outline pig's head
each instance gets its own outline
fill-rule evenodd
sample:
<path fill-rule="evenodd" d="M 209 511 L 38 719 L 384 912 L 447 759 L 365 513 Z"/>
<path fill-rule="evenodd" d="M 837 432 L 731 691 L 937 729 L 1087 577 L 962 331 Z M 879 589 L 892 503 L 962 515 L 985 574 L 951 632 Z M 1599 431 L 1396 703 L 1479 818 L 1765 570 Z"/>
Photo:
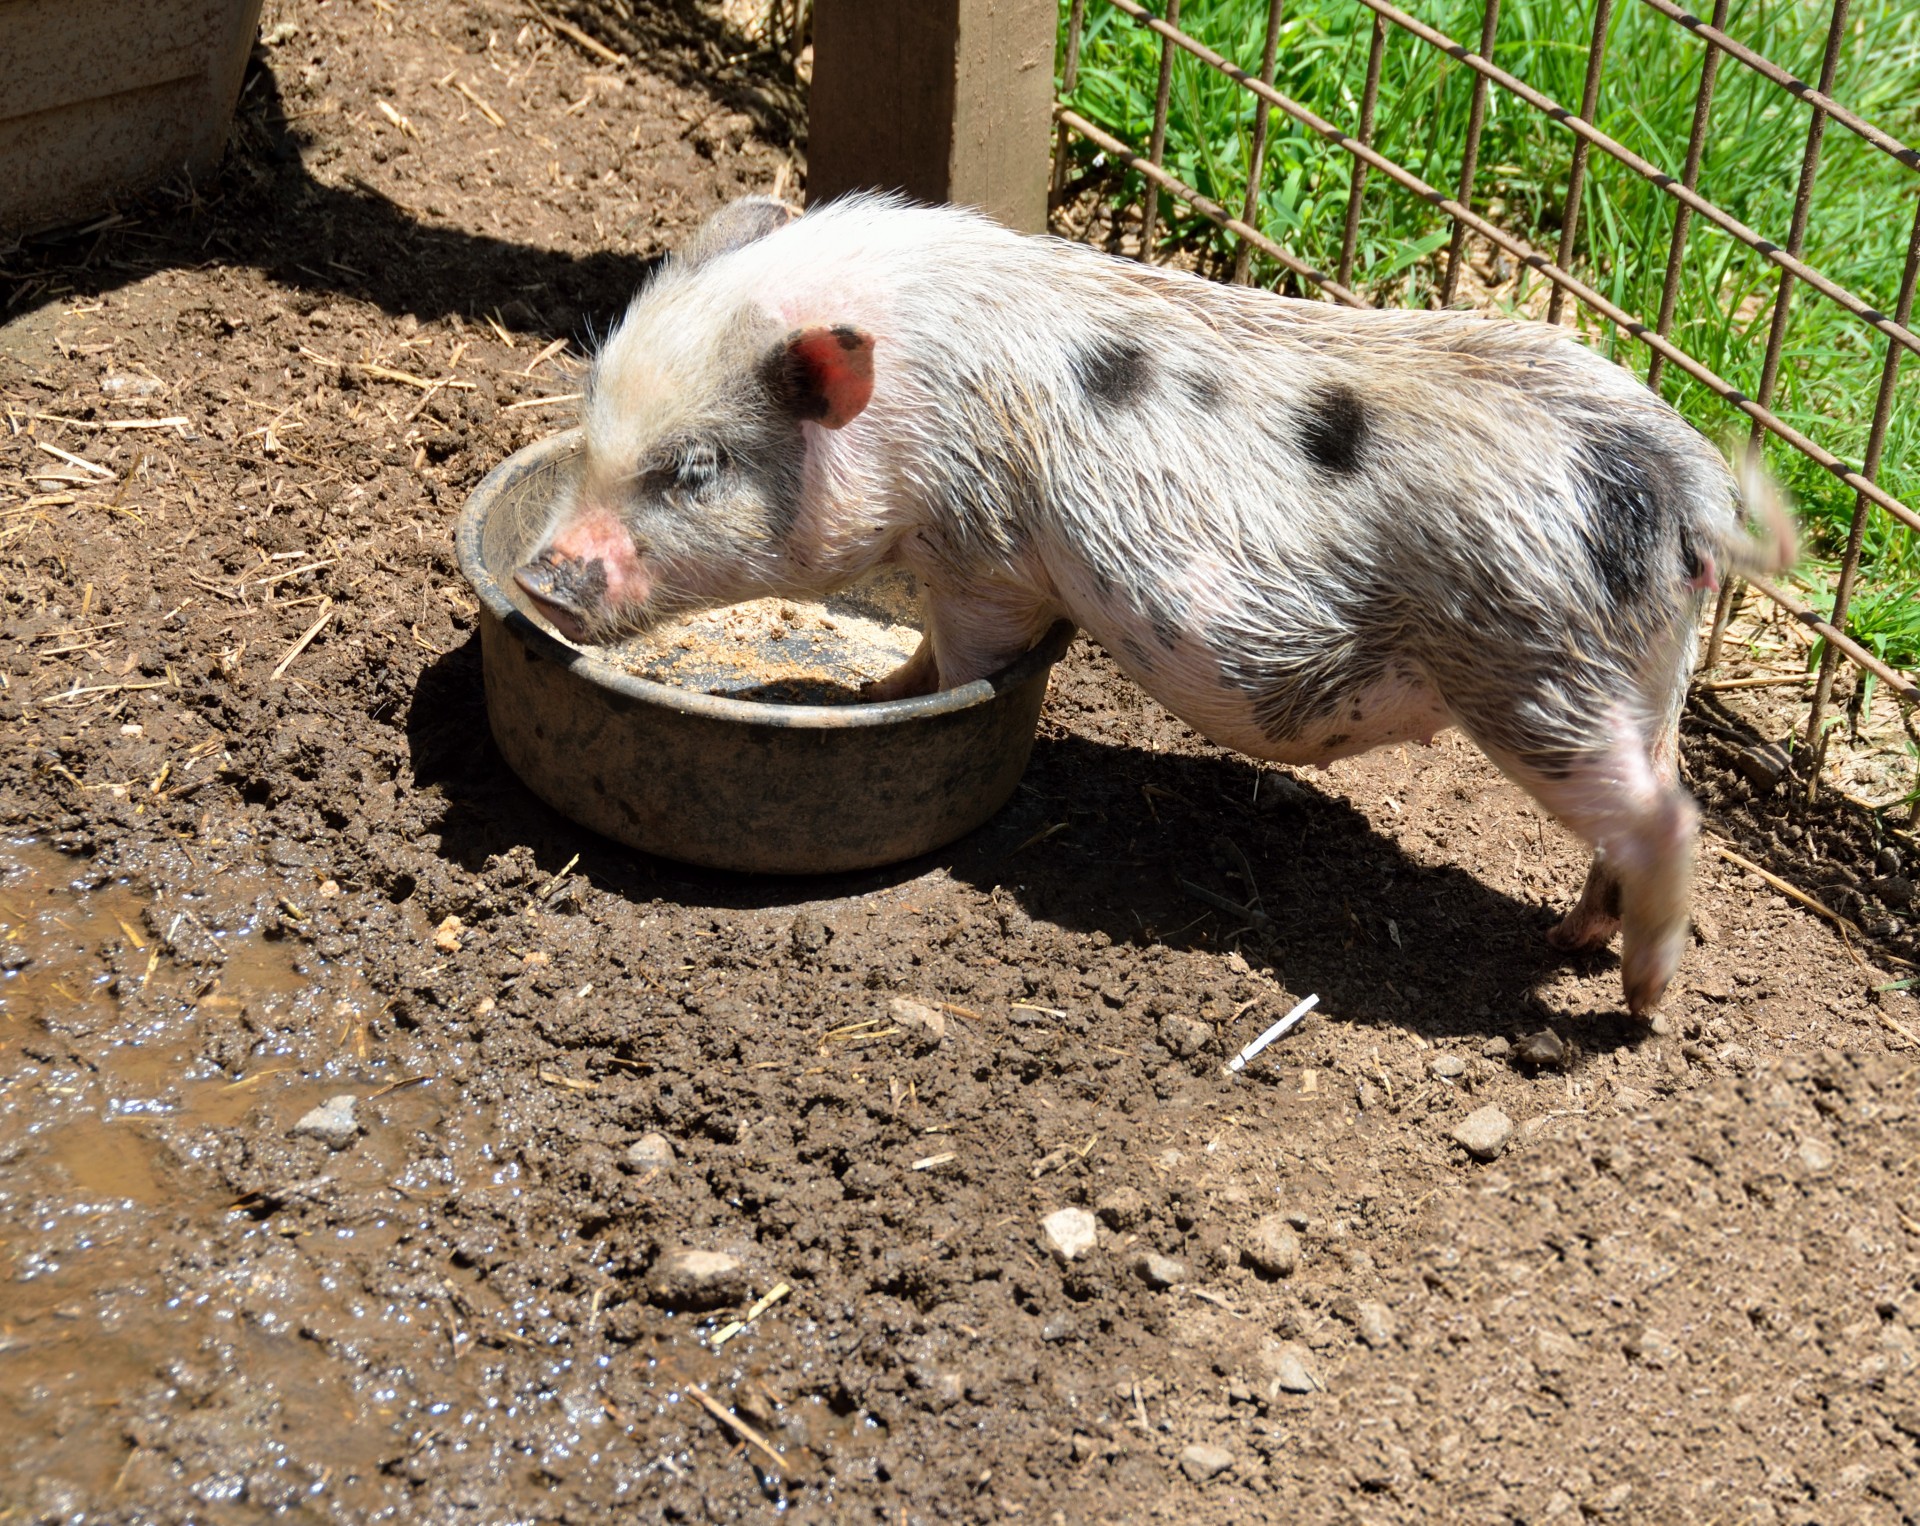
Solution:
<path fill-rule="evenodd" d="M 809 428 L 841 429 L 866 407 L 873 385 L 873 339 L 855 326 L 823 322 L 788 325 L 769 312 L 725 257 L 779 229 L 793 216 L 780 202 L 757 198 L 738 202 L 716 215 L 637 299 L 593 364 L 584 405 L 584 460 L 575 485 L 515 580 L 556 628 L 573 641 L 603 642 L 690 610 L 793 589 L 802 581 L 787 542 L 801 505 Z"/>

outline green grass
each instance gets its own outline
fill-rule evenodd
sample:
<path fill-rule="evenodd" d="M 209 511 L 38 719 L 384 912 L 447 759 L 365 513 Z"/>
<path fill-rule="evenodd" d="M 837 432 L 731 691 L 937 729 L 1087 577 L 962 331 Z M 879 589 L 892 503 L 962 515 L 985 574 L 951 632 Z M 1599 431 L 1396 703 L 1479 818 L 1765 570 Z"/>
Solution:
<path fill-rule="evenodd" d="M 1830 123 L 1804 251 L 1809 264 L 1885 311 L 1892 311 L 1920 187 L 1920 176 Z M 1722 58 L 1699 186 L 1703 195 L 1767 237 L 1786 242 L 1810 110 L 1732 59 Z M 1773 410 L 1841 458 L 1857 464 L 1864 453 L 1887 342 L 1834 303 L 1800 286 L 1793 298 Z M 1683 164 L 1705 45 L 1638 0 L 1617 0 L 1595 121 L 1605 132 L 1676 176 Z M 1671 332 L 1679 346 L 1750 395 L 1756 392 L 1780 274 L 1773 265 L 1695 217 Z M 1597 151 L 1590 160 L 1573 268 L 1608 299 L 1649 321 L 1657 314 L 1677 202 Z M 1417 39 L 1389 26 L 1374 141 L 1381 152 L 1451 194 L 1466 137 L 1472 74 Z M 1474 207 L 1551 255 L 1556 249 L 1573 139 L 1570 134 L 1495 85 L 1490 91 Z M 1275 111 L 1257 223 L 1297 255 L 1330 272 L 1338 260 L 1351 180 L 1350 157 Z M 1167 141 L 1168 169 L 1237 213 L 1245 192 L 1255 100 L 1186 54 L 1176 53 Z M 1910 0 L 1855 0 L 1833 94 L 1907 144 L 1920 143 L 1920 8 Z M 1336 125 L 1356 131 L 1373 15 L 1352 0 L 1287 0 L 1276 86 Z M 1355 284 L 1375 302 L 1425 306 L 1435 299 L 1449 222 L 1377 173 L 1368 178 L 1355 263 Z M 1070 105 L 1132 144 L 1145 146 L 1151 130 L 1160 41 L 1100 0 L 1088 0 L 1080 77 Z M 1920 538 L 1874 510 L 1851 625 L 1856 637 L 1902 668 L 1920 663 Z M 1494 61 L 1559 103 L 1577 110 L 1585 75 L 1592 0 L 1505 0 Z M 1727 31 L 1805 79 L 1817 78 L 1829 10 L 1826 0 L 1734 0 Z M 1808 582 L 1829 585 L 1855 503 L 1852 491 L 1789 447 L 1772 442 L 1767 459 L 1795 495 L 1809 544 Z M 1265 0 L 1185 0 L 1181 27 L 1255 72 L 1267 18 Z M 1902 501 L 1920 508 L 1920 357 L 1906 357 L 1880 479 Z M 1746 418 L 1669 365 L 1661 382 L 1666 396 L 1705 432 L 1729 447 L 1746 438 Z M 1479 39 L 1480 0 L 1401 0 L 1427 23 L 1472 46 Z M 1234 240 L 1165 198 L 1164 242 L 1226 257 Z M 1587 338 L 1644 375 L 1650 352 L 1630 337 L 1595 319 Z M 1142 183 L 1131 173 L 1111 180 L 1111 193 L 1137 203 Z M 1255 277 L 1291 290 L 1280 268 L 1256 258 Z M 1077 141 L 1072 149 L 1084 169 L 1095 150 Z"/>

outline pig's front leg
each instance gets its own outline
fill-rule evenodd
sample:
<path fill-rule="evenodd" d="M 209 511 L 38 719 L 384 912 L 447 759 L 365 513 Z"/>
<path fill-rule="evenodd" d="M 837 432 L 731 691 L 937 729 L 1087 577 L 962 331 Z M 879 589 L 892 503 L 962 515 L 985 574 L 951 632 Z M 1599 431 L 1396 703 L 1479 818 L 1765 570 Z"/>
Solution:
<path fill-rule="evenodd" d="M 915 697 L 936 692 L 939 686 L 939 671 L 934 638 L 930 632 L 924 635 L 914 654 L 904 663 L 884 678 L 873 680 L 862 686 L 860 693 L 862 700 L 868 702 L 882 702 Z"/>
<path fill-rule="evenodd" d="M 954 688 L 994 673 L 1030 649 L 1050 627 L 1057 615 L 1030 593 L 1002 587 L 972 585 L 955 589 L 937 589 L 923 582 L 922 607 L 924 636 L 913 656 L 893 673 L 862 688 L 862 699 L 874 702 L 911 697 Z"/>

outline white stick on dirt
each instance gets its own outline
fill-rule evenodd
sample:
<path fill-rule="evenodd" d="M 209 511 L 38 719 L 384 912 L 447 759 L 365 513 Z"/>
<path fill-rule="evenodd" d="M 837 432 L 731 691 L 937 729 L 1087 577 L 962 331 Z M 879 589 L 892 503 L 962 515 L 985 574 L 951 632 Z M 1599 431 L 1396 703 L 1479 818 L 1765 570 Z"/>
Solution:
<path fill-rule="evenodd" d="M 1241 1071 L 1246 1063 L 1283 1035 L 1317 1005 L 1319 999 L 1316 993 L 1303 999 L 1285 1015 L 1242 1049 L 1226 1067 L 1228 1074 Z"/>

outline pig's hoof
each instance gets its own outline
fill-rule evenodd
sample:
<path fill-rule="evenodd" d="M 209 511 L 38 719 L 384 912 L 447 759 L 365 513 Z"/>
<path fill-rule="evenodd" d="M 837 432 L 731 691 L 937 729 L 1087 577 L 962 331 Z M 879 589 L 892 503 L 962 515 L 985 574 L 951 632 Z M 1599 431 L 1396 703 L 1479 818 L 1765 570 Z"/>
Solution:
<path fill-rule="evenodd" d="M 1607 944 L 1620 928 L 1619 917 L 1588 911 L 1581 907 L 1577 907 L 1546 933 L 1546 939 L 1550 946 L 1562 952 L 1580 952 L 1599 948 Z"/>
<path fill-rule="evenodd" d="M 1680 960 L 1682 937 L 1663 937 L 1639 946 L 1623 950 L 1622 970 L 1625 999 L 1630 1014 L 1636 1017 L 1649 1017 L 1661 1000 L 1677 969 Z"/>

